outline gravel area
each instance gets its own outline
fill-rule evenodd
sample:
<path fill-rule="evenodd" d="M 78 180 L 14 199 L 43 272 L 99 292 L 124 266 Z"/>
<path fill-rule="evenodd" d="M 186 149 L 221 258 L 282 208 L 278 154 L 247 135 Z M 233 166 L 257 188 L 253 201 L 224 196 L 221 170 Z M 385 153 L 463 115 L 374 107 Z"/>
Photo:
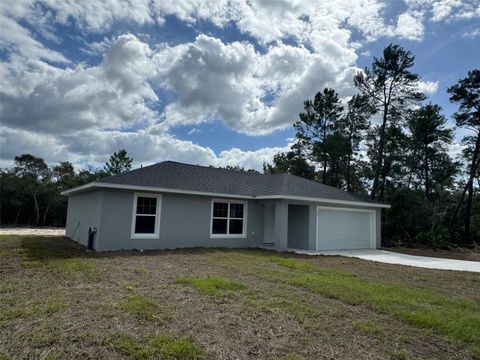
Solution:
<path fill-rule="evenodd" d="M 65 236 L 65 228 L 51 228 L 47 227 L 41 228 L 14 227 L 0 227 L 0 235 L 38 235 L 57 236 L 55 235 L 61 236 Z"/>

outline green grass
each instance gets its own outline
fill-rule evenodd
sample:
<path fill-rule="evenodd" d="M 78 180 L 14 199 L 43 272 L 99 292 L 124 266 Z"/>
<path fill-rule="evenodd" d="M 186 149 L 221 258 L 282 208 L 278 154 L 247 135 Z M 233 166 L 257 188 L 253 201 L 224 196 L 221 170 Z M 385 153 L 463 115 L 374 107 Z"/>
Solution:
<path fill-rule="evenodd" d="M 141 320 L 148 320 L 158 322 L 162 322 L 167 321 L 170 317 L 169 313 L 163 308 L 153 299 L 149 297 L 138 295 L 130 295 L 125 298 L 120 304 L 121 308 Z"/>
<path fill-rule="evenodd" d="M 381 331 L 377 324 L 373 322 L 369 321 L 363 321 L 357 320 L 352 322 L 352 326 L 357 329 L 369 333 L 376 335 L 380 334 L 382 332 Z"/>
<path fill-rule="evenodd" d="M 35 317 L 35 318 L 42 317 L 46 317 L 50 316 L 64 308 L 65 308 L 65 304 L 53 300 L 49 301 L 32 301 L 32 302 L 20 305 L 19 303 L 19 299 L 13 299 L 2 299 L 3 305 L 0 309 L 0 320 L 9 320 L 22 318 Z"/>
<path fill-rule="evenodd" d="M 27 267 L 40 267 L 44 266 L 50 271 L 55 272 L 61 276 L 67 276 L 80 275 L 85 277 L 90 280 L 97 280 L 97 272 L 94 263 L 94 254 L 87 254 L 83 248 L 72 242 L 64 243 L 54 239 L 24 236 L 21 239 L 21 246 L 18 253 L 22 256 L 22 264 Z"/>
<path fill-rule="evenodd" d="M 480 306 L 477 302 L 469 300 L 460 300 L 427 291 L 406 286 L 372 282 L 356 278 L 353 274 L 347 272 L 325 269 L 293 259 L 286 261 L 273 260 L 278 264 L 287 267 L 289 271 L 265 269 L 263 276 L 294 286 L 303 288 L 352 305 L 365 305 L 374 310 L 389 314 L 413 324 L 440 332 L 458 341 L 480 344 Z M 312 271 L 311 266 L 317 267 Z"/>
<path fill-rule="evenodd" d="M 184 284 L 192 286 L 199 291 L 204 294 L 211 295 L 224 295 L 228 293 L 246 289 L 245 285 L 239 282 L 224 278 L 218 277 L 180 277 L 176 278 L 176 284 Z"/>
<path fill-rule="evenodd" d="M 161 359 L 170 360 L 187 360 L 204 359 L 204 354 L 203 349 L 197 345 L 190 339 L 185 337 L 181 338 L 174 338 L 170 336 L 153 336 L 135 337 L 125 334 L 111 334 L 106 340 L 107 344 L 120 351 L 126 355 L 138 360 L 145 359 L 151 359 L 160 356 Z"/>

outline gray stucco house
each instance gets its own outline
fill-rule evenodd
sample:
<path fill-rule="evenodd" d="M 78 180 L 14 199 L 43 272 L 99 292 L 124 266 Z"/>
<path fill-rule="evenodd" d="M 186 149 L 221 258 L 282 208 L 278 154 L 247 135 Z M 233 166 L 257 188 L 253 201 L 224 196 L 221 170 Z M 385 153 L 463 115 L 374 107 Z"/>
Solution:
<path fill-rule="evenodd" d="M 190 247 L 268 247 L 278 250 L 296 249 L 315 250 L 353 249 L 374 248 L 380 246 L 381 232 L 381 209 L 389 206 L 335 188 L 288 174 L 270 175 L 233 171 L 166 161 L 77 187 L 63 192 L 68 198 L 68 209 L 66 235 L 75 241 L 87 245 L 90 229 L 96 230 L 93 240 L 93 248 L 98 251 L 129 249 L 168 249 Z"/>

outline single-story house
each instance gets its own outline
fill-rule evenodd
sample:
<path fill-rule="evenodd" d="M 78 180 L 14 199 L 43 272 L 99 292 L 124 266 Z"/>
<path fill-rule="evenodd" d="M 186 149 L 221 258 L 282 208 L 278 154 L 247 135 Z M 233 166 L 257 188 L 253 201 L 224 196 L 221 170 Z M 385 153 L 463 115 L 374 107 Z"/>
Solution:
<path fill-rule="evenodd" d="M 230 247 L 234 248 L 267 247 L 278 250 L 294 249 L 319 250 L 376 248 L 380 246 L 381 232 L 381 209 L 389 206 L 313 181 L 287 174 L 263 174 L 229 170 L 165 161 L 73 188 L 62 193 L 68 196 L 68 207 L 66 235 L 77 242 L 87 245 L 90 236 L 90 244 L 96 251 L 105 251 L 127 249 L 167 249 L 193 247 Z"/>

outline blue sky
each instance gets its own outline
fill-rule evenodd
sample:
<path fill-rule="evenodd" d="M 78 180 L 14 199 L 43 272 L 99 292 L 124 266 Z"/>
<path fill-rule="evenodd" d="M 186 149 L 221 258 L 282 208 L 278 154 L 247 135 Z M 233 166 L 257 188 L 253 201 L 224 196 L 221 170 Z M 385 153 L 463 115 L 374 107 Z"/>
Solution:
<path fill-rule="evenodd" d="M 466 76 L 467 71 L 479 66 L 480 52 L 480 0 L 455 1 L 447 0 L 409 0 L 401 1 L 361 0 L 354 2 L 345 0 L 321 1 L 212 0 L 208 1 L 180 0 L 159 2 L 132 0 L 122 3 L 85 0 L 77 3 L 24 0 L 5 2 L 0 9 L 0 48 L 1 52 L 0 87 L 1 105 L 0 166 L 10 166 L 15 155 L 28 152 L 43 157 L 49 164 L 68 159 L 78 166 L 101 165 L 116 149 L 125 148 L 134 157 L 136 166 L 169 159 L 186 162 L 221 166 L 239 165 L 258 169 L 277 152 L 286 150 L 294 135 L 292 125 L 302 108 L 302 102 L 327 86 L 335 88 L 345 100 L 356 92 L 351 80 L 356 71 L 366 66 L 391 42 L 400 44 L 416 55 L 415 71 L 420 75 L 428 100 L 441 105 L 449 118 L 456 107 L 448 101 L 447 87 Z M 466 132 L 460 130 L 457 137 L 458 142 Z M 454 145 L 452 152 L 458 151 L 459 145 Z"/>

